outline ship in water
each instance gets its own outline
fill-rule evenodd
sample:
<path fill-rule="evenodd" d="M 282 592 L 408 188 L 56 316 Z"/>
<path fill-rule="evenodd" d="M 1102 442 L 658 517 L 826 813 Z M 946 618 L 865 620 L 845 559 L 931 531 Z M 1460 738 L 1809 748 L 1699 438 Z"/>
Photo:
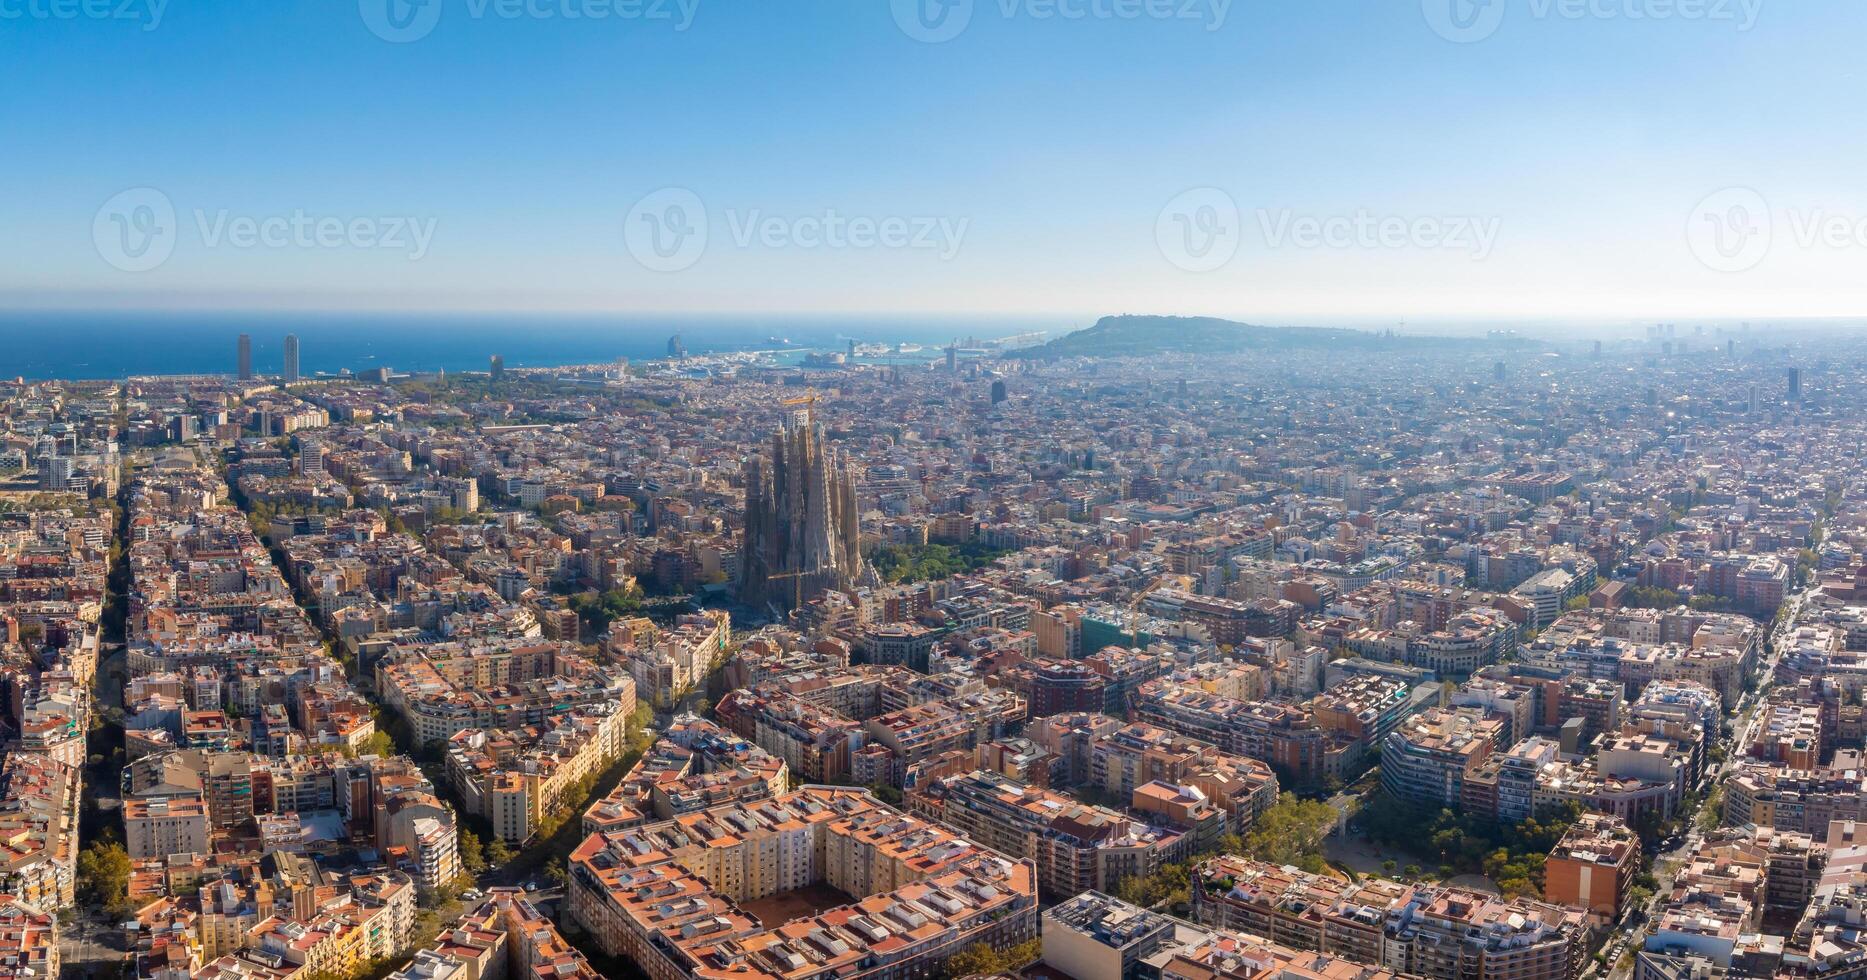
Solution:
<path fill-rule="evenodd" d="M 842 351 L 818 351 L 806 354 L 802 362 L 804 367 L 825 368 L 840 368 L 848 365 L 848 356 Z"/>

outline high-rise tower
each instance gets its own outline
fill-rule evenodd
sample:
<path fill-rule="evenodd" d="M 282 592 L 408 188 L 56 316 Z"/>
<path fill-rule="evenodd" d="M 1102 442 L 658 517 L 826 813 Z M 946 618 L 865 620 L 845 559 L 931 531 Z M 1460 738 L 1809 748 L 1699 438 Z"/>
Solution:
<path fill-rule="evenodd" d="M 283 342 L 283 379 L 288 384 L 300 381 L 300 360 L 299 341 L 295 334 L 287 334 Z"/>
<path fill-rule="evenodd" d="M 253 379 L 251 336 L 243 333 L 238 336 L 237 345 L 237 372 L 239 380 L 249 380 Z"/>
<path fill-rule="evenodd" d="M 824 589 L 849 587 L 862 573 L 855 481 L 848 458 L 828 450 L 823 428 L 806 413 L 798 413 L 787 419 L 765 453 L 751 457 L 745 464 L 746 503 L 744 545 L 741 558 L 740 597 L 747 602 L 773 601 L 787 607 Z"/>

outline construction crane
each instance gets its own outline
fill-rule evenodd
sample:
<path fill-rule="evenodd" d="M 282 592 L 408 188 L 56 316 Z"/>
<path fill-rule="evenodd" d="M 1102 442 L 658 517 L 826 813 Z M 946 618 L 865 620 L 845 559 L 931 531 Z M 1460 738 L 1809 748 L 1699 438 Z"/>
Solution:
<path fill-rule="evenodd" d="M 815 408 L 820 399 L 817 393 L 813 391 L 808 395 L 781 400 L 781 406 L 786 409 L 793 409 L 801 406 L 805 412 L 807 425 L 814 424 L 814 414 Z"/>
<path fill-rule="evenodd" d="M 1129 606 L 1129 624 L 1131 628 L 1131 644 L 1134 648 L 1139 649 L 1140 616 L 1139 609 L 1151 592 L 1158 587 L 1168 576 L 1164 573 L 1155 576 L 1139 589 Z"/>
<path fill-rule="evenodd" d="M 794 601 L 793 610 L 802 609 L 802 579 L 816 573 L 811 571 L 794 571 L 781 573 L 770 573 L 766 575 L 767 580 L 790 579 L 794 582 Z"/>

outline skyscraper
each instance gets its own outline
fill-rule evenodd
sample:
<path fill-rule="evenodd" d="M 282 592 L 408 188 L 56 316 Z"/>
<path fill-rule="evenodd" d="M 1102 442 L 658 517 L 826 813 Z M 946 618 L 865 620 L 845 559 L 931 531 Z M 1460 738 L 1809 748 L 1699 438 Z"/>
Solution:
<path fill-rule="evenodd" d="M 299 341 L 296 335 L 289 334 L 284 337 L 283 348 L 283 379 L 288 384 L 300 381 L 300 362 Z"/>
<path fill-rule="evenodd" d="M 495 354 L 491 356 L 489 366 L 489 372 L 491 380 L 496 381 L 503 380 L 504 374 L 504 367 L 503 356 Z"/>
<path fill-rule="evenodd" d="M 745 532 L 741 563 L 740 597 L 747 602 L 774 601 L 786 607 L 823 589 L 849 587 L 862 573 L 854 476 L 846 457 L 826 451 L 824 430 L 806 412 L 792 415 L 774 436 L 768 452 L 748 458 L 744 470 L 746 490 Z"/>
<path fill-rule="evenodd" d="M 237 371 L 239 380 L 249 380 L 253 379 L 251 336 L 243 333 L 238 336 L 237 347 Z"/>
<path fill-rule="evenodd" d="M 301 476 L 322 476 L 325 472 L 325 451 L 321 443 L 313 440 L 304 440 L 300 446 L 299 468 Z"/>
<path fill-rule="evenodd" d="M 1790 367 L 1787 371 L 1787 380 L 1788 384 L 1787 399 L 1793 402 L 1800 401 L 1802 393 L 1802 385 L 1800 368 Z"/>

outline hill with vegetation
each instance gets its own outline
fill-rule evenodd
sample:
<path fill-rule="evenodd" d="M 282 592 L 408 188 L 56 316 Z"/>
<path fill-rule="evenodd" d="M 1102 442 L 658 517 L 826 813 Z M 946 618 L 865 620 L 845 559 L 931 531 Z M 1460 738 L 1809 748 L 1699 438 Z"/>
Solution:
<path fill-rule="evenodd" d="M 1141 315 L 1105 316 L 1088 328 L 1074 332 L 1042 345 L 1018 351 L 1015 356 L 1043 359 L 1084 356 L 1101 357 L 1142 356 L 1163 353 L 1216 354 L 1284 350 L 1339 350 L 1417 349 L 1501 342 L 1468 338 L 1404 336 L 1339 328 L 1269 327 L 1210 317 L 1184 317 Z"/>

